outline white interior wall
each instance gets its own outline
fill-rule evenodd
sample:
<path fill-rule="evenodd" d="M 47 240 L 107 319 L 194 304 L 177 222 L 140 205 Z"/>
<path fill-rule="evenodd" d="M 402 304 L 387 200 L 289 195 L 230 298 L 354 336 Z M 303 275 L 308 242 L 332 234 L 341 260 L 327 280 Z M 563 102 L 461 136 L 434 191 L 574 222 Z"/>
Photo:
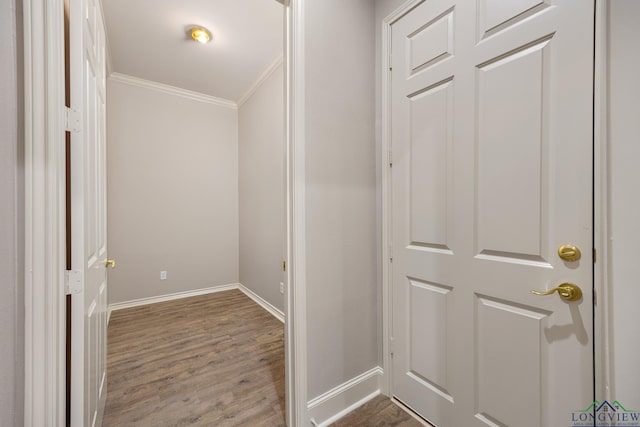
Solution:
<path fill-rule="evenodd" d="M 640 39 L 640 28 L 637 21 L 640 16 L 640 3 L 636 0 L 613 0 L 609 3 L 609 68 L 608 72 L 609 94 L 609 136 L 608 145 L 609 167 L 609 215 L 610 227 L 609 254 L 609 281 L 613 294 L 611 313 L 613 345 L 611 349 L 613 368 L 611 398 L 619 400 L 628 409 L 640 409 L 640 370 L 638 366 L 640 347 L 637 339 L 640 335 L 640 318 L 637 307 L 640 296 L 640 269 L 638 243 L 640 239 L 640 200 L 638 196 L 640 147 L 638 140 L 640 133 L 640 86 L 638 82 L 638 71 L 640 67 L 640 51 L 637 46 Z"/>
<path fill-rule="evenodd" d="M 284 312 L 284 297 L 279 290 L 279 284 L 283 279 L 282 262 L 285 258 L 285 235 L 284 120 L 284 96 L 283 67 L 281 63 L 239 109 L 238 115 L 239 177 L 239 275 L 241 283 L 280 310 Z"/>
<path fill-rule="evenodd" d="M 237 110 L 156 90 L 136 86 L 110 79 L 108 86 L 107 116 L 108 158 L 108 235 L 109 257 L 118 260 L 117 269 L 109 271 L 109 303 L 115 303 L 238 282 L 238 193 Z M 160 280 L 161 270 L 167 271 L 167 280 Z"/>
<path fill-rule="evenodd" d="M 374 3 L 369 0 L 309 0 L 304 3 L 305 83 L 305 124 L 306 264 L 308 371 L 308 397 L 313 398 L 378 365 L 379 355 L 378 319 L 380 312 L 377 298 L 376 217 L 376 169 L 374 107 L 375 98 L 374 65 Z"/>
<path fill-rule="evenodd" d="M 24 147 L 22 87 L 22 1 L 11 0 L 0 3 L 0 77 L 0 167 L 0 347 L 0 426 L 13 426 L 18 427 L 23 425 L 24 398 L 24 228 Z"/>

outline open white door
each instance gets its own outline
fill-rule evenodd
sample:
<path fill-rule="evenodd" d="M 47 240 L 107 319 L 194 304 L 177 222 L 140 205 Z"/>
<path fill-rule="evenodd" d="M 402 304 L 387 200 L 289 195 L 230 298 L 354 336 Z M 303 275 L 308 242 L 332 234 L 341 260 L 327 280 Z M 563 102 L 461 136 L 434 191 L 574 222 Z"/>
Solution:
<path fill-rule="evenodd" d="M 571 425 L 572 412 L 586 408 L 593 400 L 593 326 L 592 113 L 594 2 L 587 0 L 428 0 L 421 3 L 392 24 L 391 118 L 392 170 L 392 354 L 393 395 L 439 427 L 502 426 L 535 427 Z M 572 301 L 567 292 L 536 296 L 530 290 L 549 291 L 566 282 L 582 289 L 582 297 Z M 558 249 L 570 243 L 583 251 L 579 261 L 566 252 L 561 259 Z"/>
<path fill-rule="evenodd" d="M 106 396 L 107 254 L 106 229 L 106 113 L 105 34 L 101 8 L 97 0 L 70 0 L 70 58 L 71 108 L 76 113 L 70 114 L 71 128 L 76 128 L 71 137 L 71 234 L 72 256 L 71 289 L 75 289 L 72 299 L 71 337 L 72 341 L 71 362 L 71 426 L 76 427 L 100 427 Z"/>

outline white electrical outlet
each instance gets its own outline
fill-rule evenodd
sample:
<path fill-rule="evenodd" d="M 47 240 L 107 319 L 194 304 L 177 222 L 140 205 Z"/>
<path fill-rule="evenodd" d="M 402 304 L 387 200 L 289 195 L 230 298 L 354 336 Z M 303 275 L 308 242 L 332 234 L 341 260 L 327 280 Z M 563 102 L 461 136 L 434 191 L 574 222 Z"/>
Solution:
<path fill-rule="evenodd" d="M 280 283 L 279 289 L 281 294 L 284 294 L 284 284 L 285 283 L 281 282 Z"/>
<path fill-rule="evenodd" d="M 160 274 L 160 280 L 166 280 L 167 278 L 167 271 L 161 271 Z"/>

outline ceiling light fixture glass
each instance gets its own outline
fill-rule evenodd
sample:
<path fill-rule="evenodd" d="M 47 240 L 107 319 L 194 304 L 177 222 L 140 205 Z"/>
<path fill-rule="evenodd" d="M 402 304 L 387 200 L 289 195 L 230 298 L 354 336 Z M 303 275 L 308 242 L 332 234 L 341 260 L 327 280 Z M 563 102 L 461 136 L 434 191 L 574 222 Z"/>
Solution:
<path fill-rule="evenodd" d="M 201 43 L 208 43 L 211 39 L 211 32 L 205 28 L 204 27 L 196 26 L 191 29 L 191 37 L 192 37 L 194 41 Z"/>

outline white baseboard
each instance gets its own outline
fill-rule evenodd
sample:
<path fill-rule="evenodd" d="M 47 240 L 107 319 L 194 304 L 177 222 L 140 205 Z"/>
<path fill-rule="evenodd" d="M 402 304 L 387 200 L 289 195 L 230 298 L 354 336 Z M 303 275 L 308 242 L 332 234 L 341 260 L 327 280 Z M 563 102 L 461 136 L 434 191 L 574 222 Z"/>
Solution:
<path fill-rule="evenodd" d="M 280 310 L 264 299 L 243 285 L 239 284 L 238 288 L 250 298 L 284 324 L 285 320 L 284 313 Z"/>
<path fill-rule="evenodd" d="M 368 371 L 309 401 L 307 407 L 309 416 L 314 426 L 323 427 L 327 426 L 341 418 L 350 412 L 361 406 L 381 393 L 381 383 L 383 372 L 381 367 L 376 367 Z"/>
<path fill-rule="evenodd" d="M 130 308 L 151 304 L 185 298 L 230 290 L 239 289 L 240 283 L 233 283 L 235 284 L 220 285 L 206 288 L 156 296 L 132 300 L 123 302 L 115 303 L 109 305 L 109 312 L 113 311 Z"/>
<path fill-rule="evenodd" d="M 241 291 L 264 309 L 274 316 L 275 318 L 284 323 L 284 313 L 255 293 L 240 283 L 234 283 L 232 284 L 222 285 L 194 290 L 156 296 L 110 304 L 108 307 L 107 320 L 108 325 L 111 316 L 111 312 L 113 311 L 136 307 L 151 304 L 213 293 L 237 289 Z"/>

